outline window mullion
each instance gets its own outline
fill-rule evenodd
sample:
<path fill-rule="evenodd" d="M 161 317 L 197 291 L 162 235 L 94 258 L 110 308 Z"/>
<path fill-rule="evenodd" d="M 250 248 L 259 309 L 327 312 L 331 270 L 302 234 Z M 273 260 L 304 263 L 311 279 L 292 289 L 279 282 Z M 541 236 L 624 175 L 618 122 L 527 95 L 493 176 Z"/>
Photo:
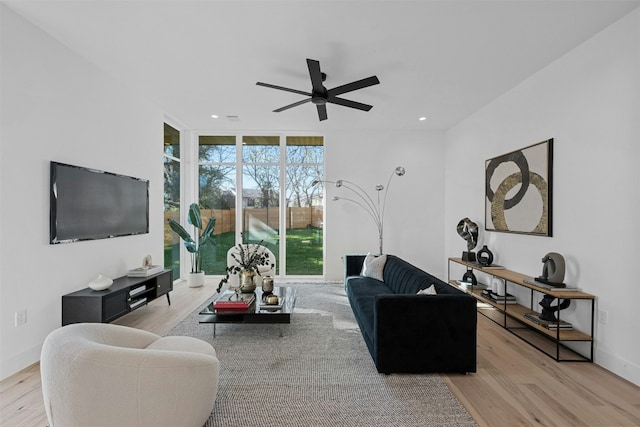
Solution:
<path fill-rule="evenodd" d="M 280 236 L 279 243 L 279 258 L 280 262 L 279 271 L 280 276 L 286 276 L 286 246 L 287 237 L 286 218 L 288 209 L 286 202 L 286 136 L 280 135 L 280 141 L 279 184 L 280 192 L 279 205 L 280 203 L 279 228 Z"/>

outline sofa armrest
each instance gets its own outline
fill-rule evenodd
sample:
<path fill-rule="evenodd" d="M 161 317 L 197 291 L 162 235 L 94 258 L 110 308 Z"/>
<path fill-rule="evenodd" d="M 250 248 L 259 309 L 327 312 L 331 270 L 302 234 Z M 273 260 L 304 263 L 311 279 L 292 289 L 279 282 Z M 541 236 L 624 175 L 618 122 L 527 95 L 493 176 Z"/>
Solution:
<path fill-rule="evenodd" d="M 378 371 L 383 373 L 404 372 L 476 372 L 476 335 L 477 321 L 476 300 L 468 295 L 443 294 L 437 295 L 405 295 L 378 295 L 375 302 L 374 315 L 374 358 Z"/>
<path fill-rule="evenodd" d="M 344 256 L 345 279 L 350 276 L 357 276 L 361 273 L 364 262 L 366 255 L 360 254 L 348 254 Z"/>

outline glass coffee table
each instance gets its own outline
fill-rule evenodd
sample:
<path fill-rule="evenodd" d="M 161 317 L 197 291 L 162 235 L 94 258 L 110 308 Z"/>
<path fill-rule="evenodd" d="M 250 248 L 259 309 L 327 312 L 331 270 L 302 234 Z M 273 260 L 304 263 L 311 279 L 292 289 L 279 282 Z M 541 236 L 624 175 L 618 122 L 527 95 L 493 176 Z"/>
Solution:
<path fill-rule="evenodd" d="M 217 296 L 199 313 L 200 317 L 199 323 L 212 323 L 214 326 L 213 334 L 215 339 L 216 333 L 216 324 L 221 323 L 272 324 L 279 324 L 279 336 L 282 337 L 282 324 L 287 324 L 291 322 L 291 315 L 294 309 L 296 298 L 296 292 L 293 287 L 274 287 L 272 294 L 279 297 L 279 305 L 268 305 L 263 299 L 263 293 L 260 287 L 255 290 L 255 301 L 246 309 L 214 309 L 214 303 L 219 300 L 227 300 L 231 294 L 228 290 Z"/>

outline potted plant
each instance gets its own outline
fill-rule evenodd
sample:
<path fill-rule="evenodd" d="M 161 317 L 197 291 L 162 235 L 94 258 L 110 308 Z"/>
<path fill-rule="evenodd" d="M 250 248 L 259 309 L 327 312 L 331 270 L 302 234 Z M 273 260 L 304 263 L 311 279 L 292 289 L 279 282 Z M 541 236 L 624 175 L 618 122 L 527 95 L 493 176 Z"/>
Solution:
<path fill-rule="evenodd" d="M 182 239 L 187 250 L 190 254 L 191 262 L 191 271 L 188 277 L 188 283 L 189 287 L 198 287 L 204 285 L 204 272 L 201 268 L 202 254 L 201 249 L 211 242 L 216 220 L 215 216 L 210 218 L 205 228 L 203 230 L 202 218 L 198 204 L 192 203 L 189 208 L 188 217 L 188 223 L 196 228 L 195 239 L 191 237 L 190 233 L 181 225 L 176 221 L 172 219 L 168 220 L 170 228 Z M 202 230 L 199 235 L 197 230 Z"/>
<path fill-rule="evenodd" d="M 261 266 L 266 270 L 273 268 L 275 264 L 271 263 L 266 247 L 262 246 L 263 240 L 258 245 L 244 244 L 235 245 L 237 249 L 236 253 L 231 252 L 231 257 L 236 261 L 235 265 L 228 266 L 226 269 L 226 275 L 219 283 L 217 290 L 219 292 L 224 284 L 228 282 L 230 274 L 239 274 L 239 282 L 238 289 L 243 292 L 252 292 L 256 287 L 254 279 L 256 275 L 261 276 Z"/>

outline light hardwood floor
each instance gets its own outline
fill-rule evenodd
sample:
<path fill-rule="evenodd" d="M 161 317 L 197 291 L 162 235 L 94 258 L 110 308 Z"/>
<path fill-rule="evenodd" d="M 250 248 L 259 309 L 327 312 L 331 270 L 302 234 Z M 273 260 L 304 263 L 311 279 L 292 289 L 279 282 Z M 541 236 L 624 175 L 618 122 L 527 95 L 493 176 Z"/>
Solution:
<path fill-rule="evenodd" d="M 640 388 L 592 363 L 556 362 L 480 315 L 478 319 L 478 372 L 470 375 L 443 375 L 444 380 L 480 426 L 640 426 Z M 44 427 L 47 423 L 40 387 L 39 365 L 37 363 L 0 382 L 0 426 L 31 427 Z M 136 327 L 160 334 L 164 334 L 213 294 L 216 284 L 208 283 L 203 288 L 189 288 L 184 284 L 178 284 L 171 294 L 172 306 L 168 306 L 165 297 L 154 301 L 144 308 L 124 316 L 115 323 Z"/>

